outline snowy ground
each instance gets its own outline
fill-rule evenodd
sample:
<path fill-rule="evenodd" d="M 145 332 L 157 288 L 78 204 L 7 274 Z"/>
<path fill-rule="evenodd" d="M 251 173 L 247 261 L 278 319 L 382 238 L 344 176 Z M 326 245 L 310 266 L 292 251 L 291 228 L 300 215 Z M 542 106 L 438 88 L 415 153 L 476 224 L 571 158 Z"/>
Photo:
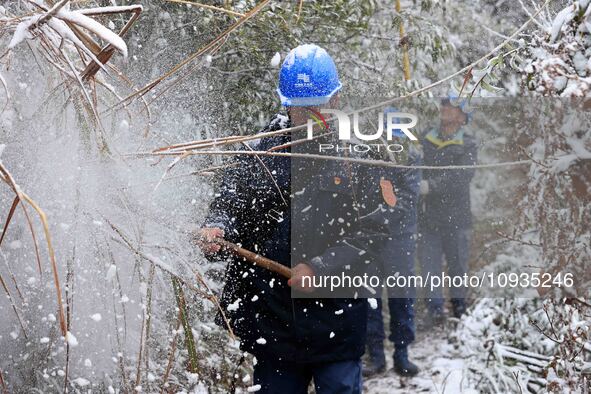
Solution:
<path fill-rule="evenodd" d="M 447 338 L 443 329 L 439 328 L 431 332 L 418 333 L 417 338 L 410 351 L 411 360 L 421 368 L 419 375 L 413 378 L 401 378 L 393 372 L 392 358 L 387 356 L 388 369 L 385 373 L 373 378 L 364 380 L 364 392 L 369 394 L 412 393 L 420 392 L 431 393 L 465 393 L 478 392 L 467 387 L 462 380 L 464 365 L 464 360 Z"/>

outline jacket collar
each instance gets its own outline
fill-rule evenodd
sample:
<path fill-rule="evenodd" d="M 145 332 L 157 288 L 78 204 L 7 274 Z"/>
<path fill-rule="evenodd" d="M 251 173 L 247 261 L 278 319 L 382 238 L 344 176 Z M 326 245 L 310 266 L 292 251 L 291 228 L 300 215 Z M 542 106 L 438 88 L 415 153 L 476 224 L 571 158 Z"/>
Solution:
<path fill-rule="evenodd" d="M 447 140 L 442 139 L 440 135 L 438 130 L 433 130 L 427 134 L 426 139 L 436 146 L 438 150 L 451 145 L 464 145 L 464 131 L 461 127 L 453 136 L 453 137 Z"/>

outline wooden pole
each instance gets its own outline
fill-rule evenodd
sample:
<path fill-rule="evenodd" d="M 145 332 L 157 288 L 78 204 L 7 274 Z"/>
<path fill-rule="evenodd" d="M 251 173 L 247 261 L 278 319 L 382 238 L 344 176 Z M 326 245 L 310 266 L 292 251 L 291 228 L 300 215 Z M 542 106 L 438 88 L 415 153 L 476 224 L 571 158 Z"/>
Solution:
<path fill-rule="evenodd" d="M 399 27 L 400 38 L 402 43 L 401 44 L 403 51 L 403 65 L 404 77 L 405 81 L 409 81 L 411 78 L 410 66 L 410 62 L 408 50 L 408 43 L 405 37 L 405 32 L 403 24 L 401 20 Z M 401 13 L 401 5 L 400 0 L 395 0 L 395 6 L 396 12 Z"/>
<path fill-rule="evenodd" d="M 246 260 L 251 262 L 258 266 L 276 273 L 288 279 L 290 279 L 292 275 L 291 269 L 275 261 L 248 250 L 228 241 L 221 239 L 215 239 L 214 243 L 218 244 L 240 257 L 242 257 Z"/>

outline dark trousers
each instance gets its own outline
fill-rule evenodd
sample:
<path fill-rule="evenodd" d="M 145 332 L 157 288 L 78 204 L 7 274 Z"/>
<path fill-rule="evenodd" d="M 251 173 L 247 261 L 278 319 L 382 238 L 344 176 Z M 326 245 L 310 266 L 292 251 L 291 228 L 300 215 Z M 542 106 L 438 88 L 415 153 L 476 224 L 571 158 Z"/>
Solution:
<path fill-rule="evenodd" d="M 443 271 L 443 256 L 447 263 L 447 273 L 450 277 L 457 276 L 462 276 L 468 272 L 468 264 L 470 249 L 470 243 L 471 229 L 465 229 L 449 228 L 436 233 L 432 232 L 423 232 L 419 238 L 419 257 L 421 269 L 421 274 L 424 278 L 428 275 L 441 275 Z M 428 289 L 426 294 L 427 304 L 431 313 L 441 313 L 443 308 L 444 300 L 442 287 L 437 287 L 432 290 Z M 452 287 L 450 290 L 451 301 L 455 308 L 461 309 L 465 308 L 465 299 L 467 292 L 467 288 L 463 287 Z"/>
<path fill-rule="evenodd" d="M 389 339 L 397 346 L 403 346 L 411 343 L 415 340 L 414 317 L 414 299 L 416 295 L 415 289 L 394 289 L 388 289 L 388 305 L 390 313 L 390 332 Z M 394 236 L 392 240 L 388 242 L 381 257 L 381 274 L 384 279 L 388 276 L 397 274 L 405 276 L 414 275 L 416 244 L 415 236 L 412 232 Z M 382 301 L 378 298 L 377 309 L 369 308 L 368 312 L 367 343 L 370 356 L 379 356 L 379 352 L 383 352 L 383 342 L 385 338 L 384 326 L 382 316 Z"/>
<path fill-rule="evenodd" d="M 360 394 L 362 390 L 361 359 L 346 361 L 320 363 L 302 364 L 279 362 L 272 360 L 258 359 L 254 369 L 254 384 L 262 386 L 257 393 L 266 394 L 307 394 L 309 385 L 313 379 L 316 394 Z"/>

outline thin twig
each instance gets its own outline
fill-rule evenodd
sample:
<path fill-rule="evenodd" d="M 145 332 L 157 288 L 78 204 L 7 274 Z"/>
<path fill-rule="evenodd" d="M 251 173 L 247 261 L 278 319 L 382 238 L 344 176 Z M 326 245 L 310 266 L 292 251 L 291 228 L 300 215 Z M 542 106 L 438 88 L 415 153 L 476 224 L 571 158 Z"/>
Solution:
<path fill-rule="evenodd" d="M 271 0 L 263 0 L 240 19 L 228 28 L 213 40 L 175 66 L 163 75 L 150 82 L 142 88 L 133 93 L 112 107 L 113 108 L 121 104 L 123 104 L 136 97 L 144 95 L 166 79 L 180 71 L 185 66 L 215 47 L 217 44 L 247 21 L 253 17 L 267 5 Z"/>
<path fill-rule="evenodd" d="M 185 346 L 186 346 L 189 358 L 189 371 L 193 373 L 198 373 L 198 359 L 196 347 L 187 306 L 182 287 L 179 280 L 173 277 L 172 280 L 175 296 L 180 313 L 181 320 L 185 337 Z"/>
<path fill-rule="evenodd" d="M 227 9 L 217 7 L 209 5 L 191 1 L 183 0 L 165 0 L 168 2 L 179 3 L 186 4 L 202 8 L 210 10 L 215 11 L 223 12 L 231 15 L 240 17 L 244 17 L 244 14 Z"/>
<path fill-rule="evenodd" d="M 1 274 L 0 276 L 0 283 L 4 289 L 14 311 L 20 326 L 26 339 L 28 339 L 27 331 L 26 330 L 23 322 L 20 315 L 17 310 L 16 305 L 12 296 Z"/>
<path fill-rule="evenodd" d="M 517 242 L 523 245 L 535 247 L 542 247 L 541 243 L 537 243 L 529 241 L 525 241 L 521 239 L 516 238 L 509 235 L 500 231 L 496 231 L 496 234 L 505 239 L 509 241 Z"/>
<path fill-rule="evenodd" d="M 145 366 L 146 374 L 149 370 L 149 342 L 151 330 L 152 304 L 153 283 L 155 274 L 155 266 L 151 264 L 148 276 L 147 299 L 146 313 L 147 317 L 146 326 L 145 340 L 146 344 L 144 352 Z"/>
<path fill-rule="evenodd" d="M 281 199 L 283 203 L 286 207 L 289 206 L 284 196 L 283 197 L 283 192 L 277 183 L 275 178 L 270 170 L 258 155 L 254 156 L 264 169 L 276 188 Z M 248 144 L 243 142 L 243 146 L 244 146 L 251 151 L 255 151 Z"/>
<path fill-rule="evenodd" d="M 142 358 L 144 346 L 144 342 L 145 338 L 144 333 L 146 326 L 146 314 L 145 310 L 142 314 L 142 321 L 140 333 L 140 341 L 138 353 L 138 358 L 137 362 L 136 375 L 135 387 L 141 386 L 141 370 Z"/>
<path fill-rule="evenodd" d="M 48 21 L 48 20 L 56 15 L 69 1 L 70 0 L 63 0 L 59 2 L 42 16 L 36 23 L 31 26 L 31 29 L 40 27 L 42 25 Z"/>
<path fill-rule="evenodd" d="M 338 161 L 355 163 L 365 165 L 371 165 L 385 167 L 412 169 L 428 169 L 433 170 L 476 169 L 517 166 L 520 165 L 531 164 L 531 160 L 525 160 L 483 164 L 465 165 L 434 166 L 424 165 L 403 165 L 381 160 L 376 160 L 350 157 L 332 156 L 316 154 L 285 152 L 259 151 L 247 151 L 243 150 L 237 151 L 216 151 L 206 150 L 204 151 L 161 152 L 157 153 L 151 152 L 143 152 L 126 154 L 125 156 L 132 157 L 167 156 L 176 156 L 183 155 L 187 156 L 194 155 L 224 155 L 273 156 L 291 157 L 333 161 Z"/>
<path fill-rule="evenodd" d="M 85 68 L 81 75 L 82 79 L 87 80 L 94 76 L 110 59 L 114 53 L 116 49 L 112 44 L 108 44 L 96 55 L 96 59 L 102 64 L 98 64 L 96 60 L 93 59 Z M 143 10 L 142 5 L 134 5 L 130 7 L 122 7 L 122 9 L 114 12 L 103 12 L 93 13 L 92 10 L 86 10 L 85 15 L 100 15 L 114 13 L 114 14 L 125 13 L 131 13 L 133 14 L 118 34 L 121 38 L 125 35 L 137 20 Z"/>
<path fill-rule="evenodd" d="M 4 226 L 2 230 L 2 234 L 0 236 L 0 246 L 7 232 L 10 223 L 17 206 L 20 200 L 18 196 L 17 195 L 14 199 L 6 219 Z"/>
<path fill-rule="evenodd" d="M 531 320 L 530 319 L 530 324 L 536 328 L 539 332 L 549 339 L 557 344 L 561 345 L 563 342 L 556 340 L 558 339 L 553 338 L 546 333 L 535 321 Z"/>
<path fill-rule="evenodd" d="M 11 278 L 13 284 L 21 301 L 21 302 L 25 302 L 25 299 L 20 289 L 17 281 L 13 271 L 11 267 L 5 254 L 0 252 L 1 253 L 9 274 Z"/>
<path fill-rule="evenodd" d="M 0 385 L 1 385 L 3 390 L 3 394 L 9 394 L 9 392 L 6 384 L 3 377 L 2 370 L 0 370 Z"/>
<path fill-rule="evenodd" d="M 160 262 L 156 261 L 152 256 L 147 255 L 136 248 L 125 234 L 106 218 L 104 219 L 121 239 L 125 246 L 127 246 L 131 251 L 151 264 L 172 276 L 189 289 L 203 297 L 213 302 L 217 307 L 227 325 L 228 332 L 233 340 L 235 337 L 233 331 L 226 318 L 223 309 L 218 301 L 216 297 L 208 286 L 205 287 L 209 292 L 205 292 L 197 288 L 167 267 L 163 266 Z M 201 276 L 200 280 L 204 283 L 206 283 Z M 196 276 L 199 278 L 200 274 Z"/>
<path fill-rule="evenodd" d="M 296 17 L 296 22 L 298 22 L 301 16 L 301 14 L 303 6 L 303 1 L 305 0 L 299 0 L 298 9 Z"/>
<path fill-rule="evenodd" d="M 51 239 L 51 235 L 49 229 L 49 224 L 45 213 L 37 204 L 37 203 L 21 190 L 5 167 L 0 162 L 0 179 L 7 183 L 12 189 L 21 201 L 26 201 L 37 213 L 42 224 L 47 244 L 51 267 L 52 267 L 54 283 L 57 295 L 56 295 L 59 313 L 61 331 L 63 336 L 65 337 L 67 333 L 64 310 L 62 302 L 62 295 L 54 249 Z"/>
<path fill-rule="evenodd" d="M 169 354 L 167 366 L 164 375 L 162 379 L 163 381 L 161 393 L 165 393 L 166 391 L 165 389 L 167 385 L 169 375 L 172 369 L 173 362 L 176 349 L 177 339 L 181 324 L 181 311 L 179 310 L 177 321 L 176 330 L 175 328 L 174 333 Z"/>

